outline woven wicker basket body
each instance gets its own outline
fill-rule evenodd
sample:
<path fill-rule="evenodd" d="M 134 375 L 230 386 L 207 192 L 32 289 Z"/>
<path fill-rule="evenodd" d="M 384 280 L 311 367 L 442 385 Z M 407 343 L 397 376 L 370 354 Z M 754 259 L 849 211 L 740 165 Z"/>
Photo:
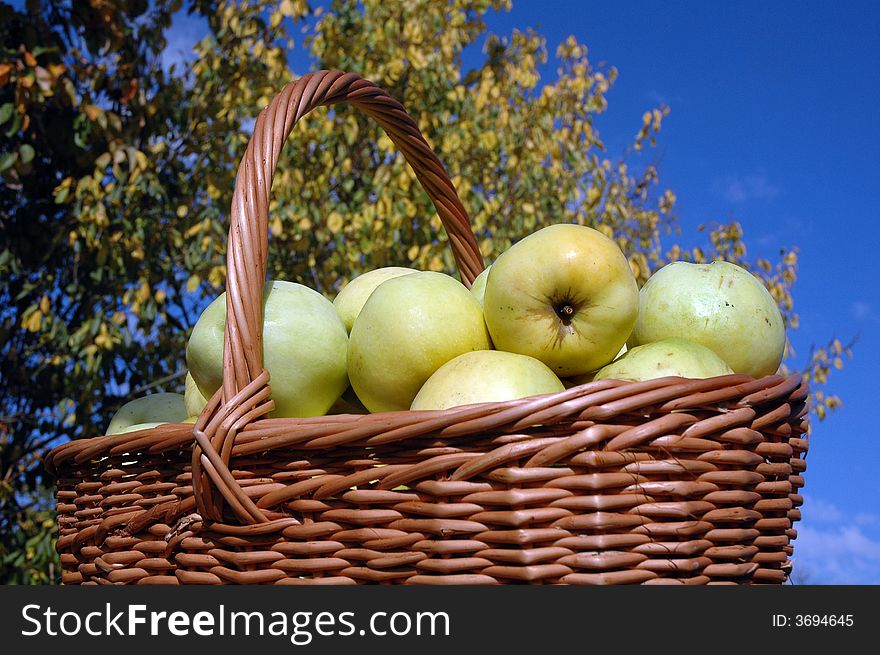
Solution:
<path fill-rule="evenodd" d="M 403 108 L 378 87 L 352 74 L 322 71 L 289 84 L 260 115 L 237 177 L 229 240 L 224 383 L 195 424 L 164 425 L 147 431 L 70 442 L 50 452 L 45 466 L 56 477 L 63 583 L 220 584 L 232 583 L 315 584 L 357 583 L 476 584 L 505 583 L 646 584 L 781 583 L 787 578 L 805 466 L 807 385 L 801 378 L 729 376 L 700 380 L 668 378 L 637 383 L 602 380 L 545 396 L 436 411 L 282 419 L 261 418 L 272 409 L 268 376 L 261 363 L 261 297 L 266 268 L 268 202 L 274 165 L 293 124 L 315 107 L 347 101 L 376 119 L 406 157 L 444 222 L 463 280 L 470 284 L 483 266 L 466 214 L 445 171 Z"/>

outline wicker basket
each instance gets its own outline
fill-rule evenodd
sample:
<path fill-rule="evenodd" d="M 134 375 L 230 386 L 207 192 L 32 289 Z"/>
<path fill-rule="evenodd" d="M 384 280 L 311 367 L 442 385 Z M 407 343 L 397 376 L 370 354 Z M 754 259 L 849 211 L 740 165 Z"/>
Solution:
<path fill-rule="evenodd" d="M 273 171 L 283 144 L 295 123 L 315 107 L 348 101 L 378 122 L 408 160 L 444 222 L 463 280 L 470 284 L 483 266 L 468 217 L 444 169 L 402 106 L 374 84 L 350 73 L 322 71 L 290 83 L 260 115 L 237 175 L 229 236 L 224 383 L 194 425 L 172 424 L 145 431 L 70 442 L 52 450 L 44 463 L 57 480 L 58 545 L 66 584 L 224 584 L 229 583 L 328 584 L 383 583 L 432 584 L 510 583 L 649 584 L 783 583 L 787 578 L 803 479 L 808 386 L 800 377 L 730 375 L 702 380 L 667 378 L 637 383 L 602 380 L 545 396 L 444 410 L 292 419 L 261 419 L 271 408 L 269 378 L 261 363 L 261 299 L 266 270 L 268 204 Z"/>

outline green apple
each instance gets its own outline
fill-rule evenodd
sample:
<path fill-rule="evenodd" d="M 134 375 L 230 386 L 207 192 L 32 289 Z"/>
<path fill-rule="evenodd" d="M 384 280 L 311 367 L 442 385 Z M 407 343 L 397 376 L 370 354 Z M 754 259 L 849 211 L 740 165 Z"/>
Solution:
<path fill-rule="evenodd" d="M 185 408 L 184 395 L 176 393 L 155 393 L 132 400 L 122 405 L 112 418 L 106 430 L 107 435 L 117 434 L 129 431 L 134 426 L 142 424 L 165 423 L 180 423 L 188 416 Z"/>
<path fill-rule="evenodd" d="M 692 341 L 679 338 L 670 338 L 635 347 L 627 351 L 623 356 L 599 370 L 594 376 L 594 380 L 609 379 L 640 381 L 669 376 L 676 376 L 686 378 L 709 378 L 733 373 L 730 367 L 712 350 Z"/>
<path fill-rule="evenodd" d="M 348 332 L 350 333 L 355 320 L 372 292 L 383 282 L 389 279 L 418 272 L 417 270 L 401 267 L 384 267 L 367 272 L 354 278 L 340 290 L 333 303 Z"/>
<path fill-rule="evenodd" d="M 482 306 L 483 304 L 487 280 L 491 266 L 491 265 L 483 270 L 475 279 L 470 289 L 471 293 L 476 297 Z"/>
<path fill-rule="evenodd" d="M 487 325 L 496 349 L 537 357 L 561 377 L 578 375 L 593 371 L 610 362 L 628 338 L 636 319 L 639 302 L 638 286 L 627 260 L 615 242 L 593 228 L 571 224 L 557 224 L 542 229 L 522 239 L 498 257 L 488 275 L 483 305 Z"/>
<path fill-rule="evenodd" d="M 387 280 L 377 287 L 365 304 L 352 329 L 349 342 L 348 372 L 352 387 L 364 406 L 371 412 L 407 410 L 424 382 L 446 362 L 465 352 L 490 349 L 490 343 L 480 304 L 464 285 L 448 275 L 436 272 L 420 272 Z"/>
<path fill-rule="evenodd" d="M 270 382 L 275 408 L 270 417 L 306 417 L 324 415 L 348 386 L 346 371 L 347 332 L 331 302 L 315 291 L 300 284 L 284 281 L 275 281 L 266 284 L 263 303 L 263 361 L 271 376 Z M 209 399 L 222 384 L 224 335 L 226 320 L 226 297 L 224 292 L 203 311 L 194 328 L 186 349 L 187 364 L 202 396 Z"/>
<path fill-rule="evenodd" d="M 207 404 L 208 400 L 200 391 L 191 373 L 187 372 L 185 379 L 185 390 L 184 395 L 186 411 L 188 416 L 198 416 Z"/>
<path fill-rule="evenodd" d="M 565 378 L 562 380 L 564 385 L 569 388 L 594 381 L 597 371 L 592 371 L 581 375 Z M 628 347 L 625 343 L 612 361 L 616 362 L 628 351 Z"/>
<path fill-rule="evenodd" d="M 782 316 L 772 295 L 756 277 L 741 267 L 727 262 L 717 261 L 710 264 L 695 264 L 684 262 L 673 262 L 656 271 L 641 289 L 639 316 L 632 334 L 633 345 L 640 345 L 672 337 L 685 338 L 712 349 L 734 372 L 759 377 L 775 373 L 782 359 L 785 346 L 785 330 Z"/>
<path fill-rule="evenodd" d="M 156 427 L 167 424 L 167 422 L 146 422 L 132 425 L 120 430 L 113 434 L 122 434 L 155 428 Z"/>
<path fill-rule="evenodd" d="M 500 402 L 529 396 L 564 391 L 562 381 L 544 364 L 533 357 L 495 350 L 483 350 L 465 353 L 454 358 L 435 371 L 422 387 L 412 403 L 411 410 L 444 409 L 461 405 L 488 402 Z"/>

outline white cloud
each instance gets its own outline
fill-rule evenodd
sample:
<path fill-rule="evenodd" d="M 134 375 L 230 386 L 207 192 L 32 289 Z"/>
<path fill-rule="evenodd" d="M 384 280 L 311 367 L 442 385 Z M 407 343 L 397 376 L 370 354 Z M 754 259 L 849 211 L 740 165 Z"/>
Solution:
<path fill-rule="evenodd" d="M 837 526 L 828 530 L 820 530 L 805 526 L 798 528 L 798 536 L 794 543 L 795 548 L 794 569 L 806 577 L 807 582 L 814 584 L 880 584 L 880 541 L 871 539 L 858 526 Z"/>
<path fill-rule="evenodd" d="M 859 525 L 867 526 L 880 524 L 880 516 L 874 514 L 864 513 L 857 513 L 854 518 L 854 522 Z"/>
<path fill-rule="evenodd" d="M 844 513 L 835 505 L 822 499 L 809 497 L 805 502 L 804 513 L 809 513 L 809 518 L 811 523 L 839 523 L 843 521 L 845 517 Z"/>
<path fill-rule="evenodd" d="M 880 538 L 869 529 L 880 524 L 880 515 L 862 512 L 852 517 L 835 505 L 822 499 L 809 497 L 805 501 L 803 511 L 803 521 L 797 525 L 798 536 L 794 543 L 794 562 L 793 577 L 810 584 L 880 584 Z"/>
<path fill-rule="evenodd" d="M 772 183 L 764 171 L 760 170 L 744 175 L 730 175 L 716 179 L 713 183 L 713 191 L 731 203 L 738 203 L 760 199 L 771 199 L 781 194 L 781 189 Z"/>

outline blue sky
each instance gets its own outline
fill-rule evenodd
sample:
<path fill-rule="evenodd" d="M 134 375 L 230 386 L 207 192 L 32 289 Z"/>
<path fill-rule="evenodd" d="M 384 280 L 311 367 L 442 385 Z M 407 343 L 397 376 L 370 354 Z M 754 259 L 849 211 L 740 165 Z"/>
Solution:
<path fill-rule="evenodd" d="M 845 341 L 858 336 L 854 359 L 832 377 L 831 390 L 841 395 L 845 406 L 823 423 L 815 422 L 806 478 L 804 515 L 795 544 L 795 561 L 811 583 L 880 583 L 880 491 L 877 481 L 879 422 L 874 418 L 876 387 L 872 375 L 880 360 L 880 304 L 874 262 L 880 249 L 876 224 L 880 175 L 880 46 L 880 4 L 868 2 L 668 2 L 514 1 L 513 11 L 489 16 L 489 30 L 502 35 L 532 27 L 546 36 L 551 60 L 543 71 L 546 80 L 555 75 L 552 53 L 570 33 L 589 46 L 592 62 L 614 65 L 621 75 L 608 96 L 609 110 L 596 124 L 611 154 L 619 154 L 637 131 L 643 112 L 661 101 L 672 108 L 659 139 L 661 185 L 676 192 L 678 214 L 685 244 L 702 244 L 696 225 L 736 219 L 743 224 L 750 255 L 775 258 L 782 246 L 799 246 L 800 270 L 794 297 L 802 326 L 790 336 L 802 363 L 812 347 L 835 337 Z M 169 35 L 168 61 L 187 56 L 192 45 L 204 35 L 204 22 L 181 15 Z M 307 55 L 295 52 L 290 60 L 298 73 L 308 68 Z M 466 55 L 471 62 L 481 55 L 477 47 Z"/>
<path fill-rule="evenodd" d="M 699 223 L 737 219 L 743 224 L 750 254 L 772 257 L 782 247 L 796 245 L 800 250 L 800 272 L 794 296 L 802 327 L 790 335 L 802 362 L 813 344 L 821 345 L 834 335 L 845 341 L 858 335 L 854 359 L 832 378 L 832 390 L 841 395 L 845 406 L 824 423 L 815 423 L 806 476 L 805 503 L 794 556 L 811 582 L 880 584 L 880 515 L 875 477 L 880 429 L 870 413 L 876 409 L 871 375 L 880 361 L 880 298 L 872 276 L 880 239 L 874 231 L 878 210 L 875 193 L 880 181 L 880 127 L 875 116 L 880 97 L 880 12 L 876 3 L 759 2 L 715 3 L 694 2 L 560 2 L 519 4 L 489 24 L 499 33 L 532 25 L 547 36 L 551 48 L 570 32 L 590 47 L 592 61 L 606 61 L 619 69 L 620 78 L 609 95 L 609 110 L 597 125 L 612 151 L 630 139 L 641 112 L 657 100 L 672 107 L 660 137 L 660 183 L 675 190 L 684 239 L 700 240 L 695 228 Z"/>
<path fill-rule="evenodd" d="M 489 16 L 489 30 L 502 35 L 532 27 L 546 36 L 551 59 L 543 71 L 545 80 L 556 74 L 552 53 L 570 33 L 589 46 L 592 62 L 615 65 L 621 75 L 608 96 L 610 110 L 596 122 L 611 154 L 619 154 L 635 134 L 643 112 L 661 101 L 672 108 L 659 139 L 661 184 L 675 191 L 683 242 L 701 244 L 698 224 L 737 219 L 743 224 L 750 255 L 775 258 L 781 248 L 794 245 L 800 249 L 800 272 L 795 294 L 802 327 L 790 336 L 802 362 L 813 345 L 822 345 L 833 336 L 845 341 L 858 336 L 854 359 L 833 376 L 831 390 L 842 395 L 844 407 L 814 428 L 795 557 L 802 575 L 814 583 L 880 584 L 880 490 L 875 479 L 880 431 L 871 413 L 876 409 L 872 374 L 880 361 L 880 301 L 874 277 L 880 238 L 874 230 L 880 205 L 876 193 L 880 179 L 880 123 L 875 112 L 880 103 L 880 9 L 876 3 L 778 2 L 604 2 L 551 0 L 514 3 L 513 11 Z M 189 19 L 173 30 L 170 57 L 178 56 L 202 35 L 200 21 Z M 296 72 L 306 71 L 308 58 L 296 52 L 290 58 Z M 475 47 L 466 57 L 475 62 L 481 53 Z"/>

